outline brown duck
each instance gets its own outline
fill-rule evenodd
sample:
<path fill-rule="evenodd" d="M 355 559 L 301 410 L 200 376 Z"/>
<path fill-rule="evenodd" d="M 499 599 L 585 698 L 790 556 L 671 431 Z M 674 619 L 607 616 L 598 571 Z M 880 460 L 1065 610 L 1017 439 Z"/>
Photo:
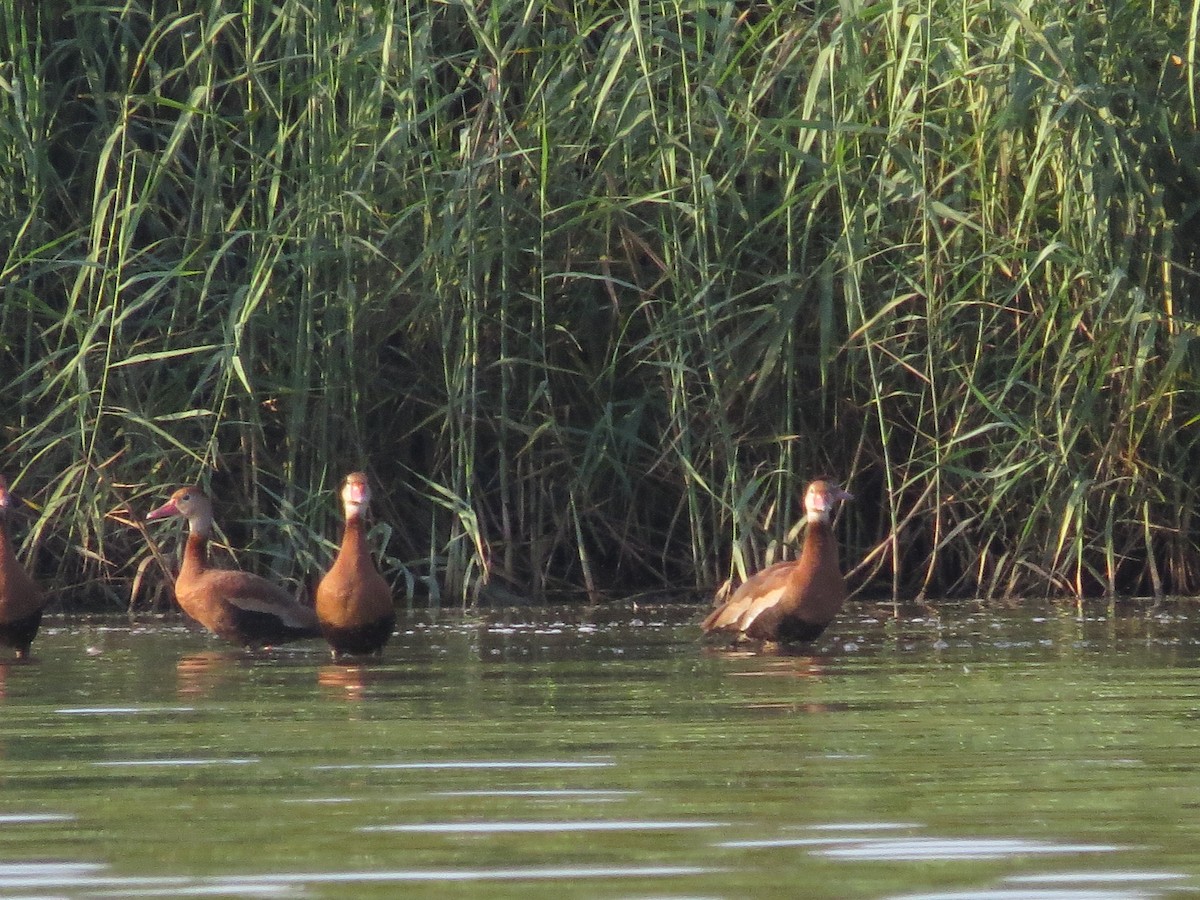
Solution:
<path fill-rule="evenodd" d="M 14 649 L 18 659 L 28 659 L 31 644 L 38 631 L 46 599 L 45 594 L 27 572 L 16 557 L 8 532 L 7 519 L 14 502 L 10 494 L 6 479 L 0 475 L 0 644 Z"/>
<path fill-rule="evenodd" d="M 374 654 L 380 652 L 392 634 L 396 620 L 391 589 L 376 567 L 366 543 L 364 517 L 372 496 L 366 474 L 355 472 L 347 476 L 340 493 L 345 519 L 343 536 L 334 564 L 319 583 L 316 592 L 316 611 L 322 633 L 330 645 L 334 656 Z"/>
<path fill-rule="evenodd" d="M 839 566 L 837 545 L 830 523 L 830 514 L 838 501 L 854 498 L 833 481 L 818 480 L 809 484 L 805 497 L 807 529 L 803 548 L 799 560 L 781 562 L 758 572 L 741 585 L 730 599 L 712 612 L 701 624 L 706 635 L 725 635 L 737 640 L 780 642 L 810 641 L 818 637 L 839 613 L 846 597 L 846 588 Z"/>
<path fill-rule="evenodd" d="M 200 488 L 194 486 L 178 489 L 166 503 L 146 516 L 147 521 L 182 515 L 188 522 L 189 530 L 181 567 L 175 582 L 176 599 L 185 614 L 221 638 L 242 646 L 268 646 L 320 635 L 314 610 L 300 603 L 281 587 L 253 573 L 209 567 L 207 547 L 213 523 L 212 501 Z"/>

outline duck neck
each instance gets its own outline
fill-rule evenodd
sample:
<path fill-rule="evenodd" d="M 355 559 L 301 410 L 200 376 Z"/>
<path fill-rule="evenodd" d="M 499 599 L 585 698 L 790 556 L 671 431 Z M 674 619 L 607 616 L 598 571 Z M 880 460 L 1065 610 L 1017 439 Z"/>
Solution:
<path fill-rule="evenodd" d="M 365 535 L 365 527 L 363 519 L 359 514 L 346 518 L 342 541 L 338 554 L 339 559 L 353 560 L 369 556 Z"/>
<path fill-rule="evenodd" d="M 186 541 L 180 573 L 181 577 L 195 576 L 203 571 L 207 565 L 207 555 L 208 533 L 192 529 L 189 533 Z"/>
<path fill-rule="evenodd" d="M 810 518 L 807 525 L 804 543 L 801 553 L 799 569 L 810 569 L 819 565 L 837 565 L 837 545 L 828 518 Z"/>

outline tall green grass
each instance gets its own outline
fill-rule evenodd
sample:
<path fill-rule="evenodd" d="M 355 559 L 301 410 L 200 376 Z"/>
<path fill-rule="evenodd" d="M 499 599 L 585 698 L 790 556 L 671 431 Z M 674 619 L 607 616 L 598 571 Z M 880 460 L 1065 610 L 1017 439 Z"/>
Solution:
<path fill-rule="evenodd" d="M 0 385 L 0 463 L 35 506 L 25 536 L 44 579 L 80 594 L 98 589 L 120 605 L 149 548 L 122 520 L 186 480 L 209 484 L 240 564 L 299 579 L 327 563 L 338 517 L 332 492 L 344 471 L 365 467 L 377 485 L 375 538 L 390 577 L 416 603 L 711 587 L 792 552 L 801 490 L 810 475 L 834 473 L 858 494 L 839 528 L 856 586 L 893 596 L 1155 593 L 1196 590 L 1197 359 L 1197 3 L 891 2 L 360 2 L 120 3 L 0 3 Z"/>

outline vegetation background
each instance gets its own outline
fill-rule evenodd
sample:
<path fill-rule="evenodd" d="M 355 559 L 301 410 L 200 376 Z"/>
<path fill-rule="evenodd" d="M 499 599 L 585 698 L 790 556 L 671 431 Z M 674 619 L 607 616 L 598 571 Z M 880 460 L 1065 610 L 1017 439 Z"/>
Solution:
<path fill-rule="evenodd" d="M 1197 524 L 1200 189 L 1196 38 L 1200 0 L 894 0 L 405 2 L 401 0 L 0 1 L 0 464 L 31 505 L 18 531 L 42 578 L 96 608 L 122 604 L 149 557 L 145 538 L 124 522 L 185 481 L 209 484 L 240 565 L 297 579 L 326 565 L 339 528 L 334 489 L 345 471 L 364 467 L 376 485 L 374 537 L 399 594 L 417 603 L 710 588 L 794 551 L 804 482 L 830 472 L 857 493 L 838 526 L 854 585 L 873 595 L 1003 597 L 1195 591 L 1200 585 Z"/>

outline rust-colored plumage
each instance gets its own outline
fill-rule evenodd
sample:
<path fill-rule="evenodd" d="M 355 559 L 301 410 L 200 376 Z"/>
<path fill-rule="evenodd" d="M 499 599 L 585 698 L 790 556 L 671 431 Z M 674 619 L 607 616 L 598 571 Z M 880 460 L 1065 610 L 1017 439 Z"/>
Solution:
<path fill-rule="evenodd" d="M 31 644 L 39 629 L 46 598 L 45 594 L 20 563 L 13 549 L 7 526 L 8 514 L 13 504 L 5 477 L 0 476 L 0 644 L 15 649 L 18 660 L 28 658 Z"/>
<path fill-rule="evenodd" d="M 813 640 L 821 634 L 842 608 L 846 595 L 845 583 L 839 567 L 837 545 L 829 520 L 836 502 L 853 497 L 833 482 L 818 479 L 809 485 L 805 497 L 807 528 L 803 549 L 798 560 L 778 563 L 758 572 L 741 585 L 730 599 L 712 612 L 701 625 L 706 635 L 725 635 L 737 640 L 784 642 Z"/>
<path fill-rule="evenodd" d="M 185 614 L 221 638 L 245 646 L 268 646 L 320 635 L 313 609 L 300 603 L 281 587 L 253 573 L 209 567 L 207 556 L 207 547 L 213 520 L 211 501 L 201 489 L 195 486 L 178 489 L 166 503 L 148 514 L 147 521 L 178 515 L 188 519 L 189 531 L 181 567 L 175 582 L 176 599 Z"/>
<path fill-rule="evenodd" d="M 356 472 L 347 476 L 340 493 L 345 517 L 345 528 L 337 556 L 331 568 L 318 585 L 316 593 L 316 610 L 321 630 L 332 649 L 334 656 L 371 654 L 380 652 L 394 630 L 396 620 L 391 589 L 374 564 L 365 539 L 364 517 L 371 498 L 369 482 L 365 474 Z"/>

